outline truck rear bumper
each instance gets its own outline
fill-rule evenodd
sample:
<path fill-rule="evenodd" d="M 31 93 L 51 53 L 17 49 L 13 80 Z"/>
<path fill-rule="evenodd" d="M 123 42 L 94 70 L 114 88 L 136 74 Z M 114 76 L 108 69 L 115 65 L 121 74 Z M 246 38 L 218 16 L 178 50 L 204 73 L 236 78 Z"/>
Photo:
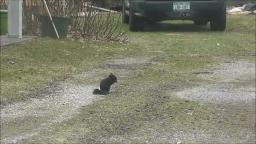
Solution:
<path fill-rule="evenodd" d="M 153 20 L 157 20 L 178 19 L 188 19 L 190 20 L 197 19 L 201 17 L 205 19 L 210 17 L 217 11 L 222 10 L 226 8 L 225 0 L 217 0 L 199 1 L 201 0 L 195 1 L 189 1 L 190 5 L 190 10 L 182 11 L 177 11 L 173 10 L 173 5 L 174 1 L 138 1 L 134 0 L 131 4 L 135 11 L 137 16 L 139 16 L 152 19 Z"/>

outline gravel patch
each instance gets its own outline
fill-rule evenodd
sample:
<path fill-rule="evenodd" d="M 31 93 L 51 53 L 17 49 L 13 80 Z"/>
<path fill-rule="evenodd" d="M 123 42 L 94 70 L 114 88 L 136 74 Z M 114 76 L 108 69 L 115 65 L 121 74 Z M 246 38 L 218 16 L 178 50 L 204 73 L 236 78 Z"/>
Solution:
<path fill-rule="evenodd" d="M 16 103 L 12 105 L 9 105 L 2 109 L 1 110 L 1 117 L 3 122 L 6 121 L 13 120 L 20 117 L 31 116 L 37 117 L 46 116 L 55 116 L 56 113 L 61 113 L 66 117 L 65 113 L 66 114 L 71 113 L 82 106 L 90 103 L 95 99 L 95 95 L 92 94 L 92 90 L 97 86 L 77 85 L 64 83 L 59 86 L 59 90 L 55 93 L 48 95 L 43 98 L 35 98 L 28 100 L 30 101 Z M 58 120 L 61 121 L 65 120 L 65 118 Z M 55 118 L 58 119 L 60 118 Z"/>
<path fill-rule="evenodd" d="M 244 104 L 249 103 L 254 100 L 255 100 L 255 94 L 256 92 L 254 87 L 244 87 L 242 86 L 238 88 L 233 88 L 235 87 L 231 85 L 233 84 L 226 85 L 228 84 L 219 84 L 215 85 L 210 85 L 198 87 L 190 89 L 187 89 L 176 93 L 177 96 L 181 98 L 186 98 L 186 99 L 198 101 L 206 103 L 214 103 L 218 104 L 219 103 L 231 104 L 246 103 Z"/>
<path fill-rule="evenodd" d="M 22 140 L 35 136 L 39 134 L 39 133 L 35 131 L 36 132 L 32 132 L 32 131 L 28 133 L 21 133 L 18 135 L 12 137 L 4 138 L 1 139 L 1 143 L 6 144 L 12 144 L 21 143 Z M 42 129 L 38 129 L 36 130 L 40 130 Z"/>
<path fill-rule="evenodd" d="M 15 143 L 20 140 L 28 138 L 37 134 L 43 129 L 47 129 L 49 127 L 53 124 L 62 122 L 70 118 L 75 114 L 79 112 L 79 108 L 80 108 L 91 103 L 100 97 L 92 94 L 92 90 L 97 86 L 81 85 L 76 85 L 67 83 L 63 83 L 58 86 L 57 91 L 41 98 L 33 98 L 28 101 L 16 103 L 5 107 L 1 110 L 1 124 L 7 126 L 8 122 L 15 121 L 15 123 L 19 123 L 19 119 L 28 117 L 35 120 L 39 119 L 43 121 L 40 125 L 31 123 L 31 128 L 22 133 L 17 131 L 18 135 L 13 136 L 9 137 L 2 137 L 1 143 Z M 2 130 L 3 135 L 8 126 Z"/>
<path fill-rule="evenodd" d="M 158 143 L 165 144 L 176 144 L 189 143 L 202 144 L 209 143 L 214 144 L 212 143 L 223 144 L 233 144 L 242 143 L 251 144 L 255 141 L 254 137 L 254 133 L 250 132 L 252 131 L 247 131 L 247 129 L 240 129 L 240 130 L 239 134 L 234 135 L 230 135 L 230 131 L 228 130 L 207 130 L 199 129 L 195 127 L 190 129 L 182 129 L 174 125 L 171 126 L 165 129 L 160 129 L 155 126 L 161 125 L 161 122 L 151 122 L 147 124 L 149 128 L 145 129 L 139 130 L 132 134 L 120 135 L 116 135 L 106 139 L 107 138 L 101 138 L 102 143 L 112 144 L 113 143 L 121 143 L 125 144 L 136 143 L 141 143 L 154 144 Z"/>
<path fill-rule="evenodd" d="M 246 61 L 237 61 L 239 62 L 222 63 L 213 68 L 208 70 L 209 73 L 202 73 L 198 75 L 198 76 L 208 80 L 211 80 L 221 82 L 231 82 L 245 80 L 255 80 L 255 63 L 251 63 Z"/>
<path fill-rule="evenodd" d="M 210 80 L 210 84 L 205 84 L 201 86 L 193 88 L 183 90 L 176 93 L 178 97 L 201 102 L 206 103 L 213 103 L 218 104 L 222 103 L 229 104 L 245 103 L 249 103 L 255 100 L 255 92 L 256 94 L 255 85 L 255 64 L 244 61 L 240 61 L 238 62 L 221 64 L 209 71 L 199 73 L 198 76 L 207 80 Z"/>

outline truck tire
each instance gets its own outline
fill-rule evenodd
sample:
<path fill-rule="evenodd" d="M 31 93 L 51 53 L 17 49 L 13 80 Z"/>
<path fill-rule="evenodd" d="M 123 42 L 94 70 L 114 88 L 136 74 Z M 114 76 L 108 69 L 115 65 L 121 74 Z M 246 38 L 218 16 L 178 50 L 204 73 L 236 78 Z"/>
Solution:
<path fill-rule="evenodd" d="M 137 31 L 141 29 L 141 21 L 139 17 L 135 15 L 135 13 L 132 7 L 130 7 L 129 14 L 129 30 L 132 31 Z"/>
<path fill-rule="evenodd" d="M 126 9 L 125 3 L 124 0 L 123 0 L 122 5 L 122 22 L 125 24 L 129 24 L 129 15 L 128 15 L 125 13 Z"/>
<path fill-rule="evenodd" d="M 220 10 L 222 11 L 218 12 L 214 15 L 213 16 L 210 21 L 210 27 L 212 31 L 224 31 L 226 27 L 226 10 Z"/>

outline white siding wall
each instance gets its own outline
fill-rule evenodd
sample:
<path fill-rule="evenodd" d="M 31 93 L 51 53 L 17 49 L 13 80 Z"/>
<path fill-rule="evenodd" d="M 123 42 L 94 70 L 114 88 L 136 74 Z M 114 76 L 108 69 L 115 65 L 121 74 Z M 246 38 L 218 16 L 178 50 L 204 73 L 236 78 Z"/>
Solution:
<path fill-rule="evenodd" d="M 22 0 L 9 0 L 8 3 L 8 36 L 11 37 L 22 38 Z"/>

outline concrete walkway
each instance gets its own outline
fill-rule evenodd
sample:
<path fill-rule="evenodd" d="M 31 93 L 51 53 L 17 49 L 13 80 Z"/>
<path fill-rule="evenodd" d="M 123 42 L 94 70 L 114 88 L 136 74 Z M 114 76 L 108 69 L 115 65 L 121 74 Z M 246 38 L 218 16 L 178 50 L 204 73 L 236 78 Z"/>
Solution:
<path fill-rule="evenodd" d="M 11 38 L 6 35 L 1 35 L 0 38 L 0 44 L 1 48 L 5 47 L 6 46 L 19 43 L 30 40 L 36 37 L 32 36 L 23 36 L 23 38 Z"/>

